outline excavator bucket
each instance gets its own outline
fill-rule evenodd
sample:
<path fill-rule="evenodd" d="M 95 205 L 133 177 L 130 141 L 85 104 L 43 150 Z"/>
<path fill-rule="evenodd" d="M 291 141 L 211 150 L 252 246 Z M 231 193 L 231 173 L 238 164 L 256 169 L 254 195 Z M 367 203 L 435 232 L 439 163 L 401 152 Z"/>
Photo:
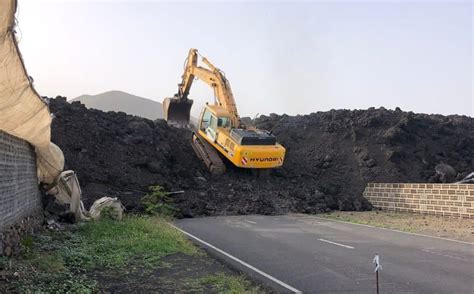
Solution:
<path fill-rule="evenodd" d="M 190 122 L 190 113 L 193 102 L 193 100 L 189 99 L 179 99 L 174 97 L 172 98 L 165 98 L 163 102 L 163 106 L 165 119 L 168 123 L 170 125 L 177 127 L 188 127 Z"/>

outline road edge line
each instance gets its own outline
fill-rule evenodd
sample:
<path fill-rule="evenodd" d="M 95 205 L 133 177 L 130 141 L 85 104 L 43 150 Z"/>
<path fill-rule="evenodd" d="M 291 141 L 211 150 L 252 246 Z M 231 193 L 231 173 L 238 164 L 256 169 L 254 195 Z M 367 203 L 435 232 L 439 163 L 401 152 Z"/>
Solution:
<path fill-rule="evenodd" d="M 407 234 L 425 237 L 455 242 L 464 244 L 473 245 L 474 245 L 474 243 L 470 242 L 452 239 L 448 238 L 433 236 L 423 234 L 419 233 L 408 232 L 399 230 L 380 227 L 375 226 L 366 224 L 362 224 L 349 222 L 348 221 L 336 220 L 328 218 L 312 216 L 312 217 L 317 219 L 330 221 L 355 225 L 367 227 L 374 228 L 402 233 Z"/>
<path fill-rule="evenodd" d="M 239 268 L 244 268 L 258 274 L 262 278 L 266 279 L 267 284 L 274 286 L 276 284 L 280 287 L 282 287 L 288 291 L 292 293 L 299 294 L 303 293 L 303 292 L 295 288 L 272 276 L 241 260 L 209 243 L 204 241 L 201 239 L 189 233 L 173 224 L 169 223 L 169 225 L 192 239 L 197 242 L 203 247 L 213 250 L 218 253 L 237 263 L 242 267 Z M 247 270 L 246 273 L 251 274 Z"/>

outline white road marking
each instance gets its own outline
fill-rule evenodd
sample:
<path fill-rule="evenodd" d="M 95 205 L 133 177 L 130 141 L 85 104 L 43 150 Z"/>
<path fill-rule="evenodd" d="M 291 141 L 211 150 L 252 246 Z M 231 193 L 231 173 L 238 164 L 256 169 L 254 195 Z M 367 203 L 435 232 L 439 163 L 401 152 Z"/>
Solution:
<path fill-rule="evenodd" d="M 370 225 L 353 223 L 345 221 L 337 220 L 335 220 L 327 218 L 313 216 L 313 218 L 324 220 L 330 222 L 336 222 L 354 225 L 367 227 L 390 231 L 407 234 L 437 239 L 455 242 L 464 244 L 473 245 L 474 245 L 474 243 L 470 242 L 457 240 L 441 237 L 432 236 L 418 233 L 415 233 L 397 230 L 395 229 L 391 229 L 374 226 Z"/>
<path fill-rule="evenodd" d="M 257 224 L 258 223 L 250 220 L 243 220 L 246 222 L 253 224 Z"/>
<path fill-rule="evenodd" d="M 317 239 L 320 241 L 336 245 L 346 248 L 350 249 L 354 249 L 354 247 L 338 243 L 323 239 Z"/>
<path fill-rule="evenodd" d="M 268 274 L 243 261 L 218 248 L 211 244 L 204 241 L 193 235 L 174 225 L 170 223 L 170 225 L 179 231 L 191 238 L 218 252 L 231 259 L 237 262 L 255 272 L 276 283 L 285 288 L 293 293 L 300 294 L 303 292 L 287 284 Z"/>

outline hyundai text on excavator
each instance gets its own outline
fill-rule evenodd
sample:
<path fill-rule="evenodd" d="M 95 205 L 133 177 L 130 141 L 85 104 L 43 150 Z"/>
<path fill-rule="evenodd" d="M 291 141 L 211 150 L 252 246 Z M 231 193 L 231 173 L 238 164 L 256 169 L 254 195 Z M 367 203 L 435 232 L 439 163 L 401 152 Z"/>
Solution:
<path fill-rule="evenodd" d="M 213 105 L 206 103 L 198 120 L 197 125 L 193 127 L 192 146 L 196 153 L 204 162 L 213 174 L 221 174 L 225 172 L 225 165 L 219 154 L 225 157 L 237 167 L 262 171 L 282 166 L 285 155 L 285 148 L 277 142 L 275 137 L 268 132 L 254 128 L 248 128 L 242 124 L 229 82 L 222 71 L 216 67 L 203 56 L 202 61 L 208 68 L 198 65 L 198 49 L 190 49 L 186 62 L 184 72 L 182 76 L 182 81 L 178 86 L 178 93 L 171 98 L 165 98 L 163 103 L 165 118 L 170 125 L 184 127 L 190 125 L 190 112 L 193 101 L 188 98 L 193 81 L 197 78 L 209 85 L 213 89 L 215 98 Z"/>

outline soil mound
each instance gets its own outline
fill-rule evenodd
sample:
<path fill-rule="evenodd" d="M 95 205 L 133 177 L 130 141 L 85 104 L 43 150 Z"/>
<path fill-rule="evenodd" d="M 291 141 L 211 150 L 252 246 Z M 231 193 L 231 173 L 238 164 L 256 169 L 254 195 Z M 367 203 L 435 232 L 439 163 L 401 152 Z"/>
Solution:
<path fill-rule="evenodd" d="M 253 122 L 259 127 L 272 131 L 287 149 L 287 157 L 283 168 L 273 171 L 269 178 L 263 179 L 229 166 L 226 175 L 213 178 L 194 154 L 189 142 L 191 133 L 186 130 L 171 128 L 162 120 L 153 121 L 119 112 L 104 112 L 87 108 L 79 102 L 68 103 L 62 96 L 50 100 L 50 108 L 55 117 L 52 127 L 52 140 L 63 150 L 66 160 L 66 168 L 76 170 L 81 184 L 85 204 L 88 208 L 95 199 L 105 196 L 118 197 L 129 210 L 141 210 L 140 199 L 151 185 L 163 185 L 168 191 L 185 190 L 183 194 L 173 195 L 180 217 L 233 214 L 275 214 L 289 212 L 315 213 L 332 210 L 370 210 L 370 204 L 360 195 L 368 181 L 391 182 L 436 181 L 435 165 L 442 163 L 452 166 L 458 173 L 458 179 L 472 170 L 472 147 L 474 142 L 473 119 L 465 116 L 448 116 L 416 114 L 383 109 L 355 110 L 337 110 L 293 117 L 273 115 L 261 117 Z"/>
<path fill-rule="evenodd" d="M 254 122 L 257 127 L 273 131 L 279 140 L 287 149 L 285 168 L 281 170 L 284 178 L 307 179 L 318 182 L 322 192 L 332 195 L 343 195 L 355 200 L 368 182 L 435 182 L 460 180 L 474 169 L 472 158 L 474 142 L 474 119 L 466 116 L 449 116 L 418 114 L 382 108 L 365 110 L 334 110 L 296 117 L 273 115 L 260 117 Z M 449 179 L 435 170 L 438 165 L 449 168 L 453 178 Z"/>

